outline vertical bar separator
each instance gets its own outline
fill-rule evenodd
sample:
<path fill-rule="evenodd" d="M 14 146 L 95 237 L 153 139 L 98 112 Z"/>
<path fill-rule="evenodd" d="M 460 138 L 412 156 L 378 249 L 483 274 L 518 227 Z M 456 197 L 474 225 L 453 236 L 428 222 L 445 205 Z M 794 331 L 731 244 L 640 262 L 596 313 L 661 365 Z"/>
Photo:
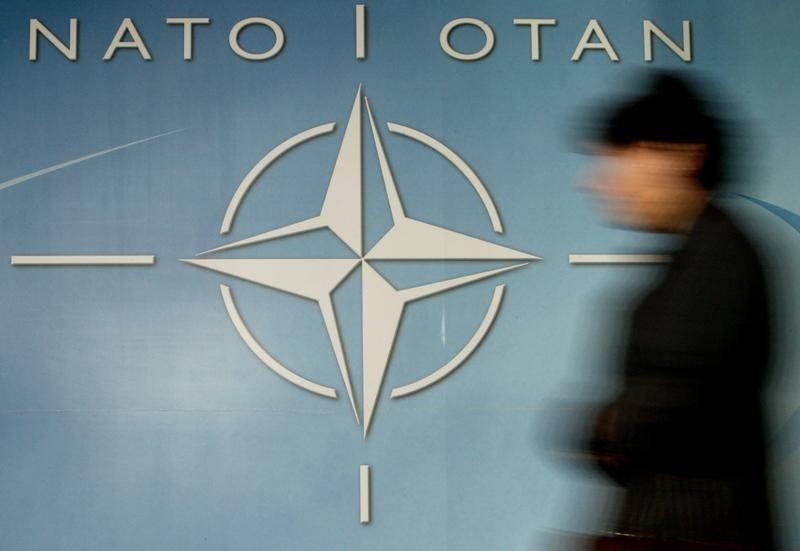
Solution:
<path fill-rule="evenodd" d="M 371 487 L 371 480 L 370 465 L 360 465 L 360 524 L 369 524 L 371 519 L 371 505 L 370 501 Z"/>

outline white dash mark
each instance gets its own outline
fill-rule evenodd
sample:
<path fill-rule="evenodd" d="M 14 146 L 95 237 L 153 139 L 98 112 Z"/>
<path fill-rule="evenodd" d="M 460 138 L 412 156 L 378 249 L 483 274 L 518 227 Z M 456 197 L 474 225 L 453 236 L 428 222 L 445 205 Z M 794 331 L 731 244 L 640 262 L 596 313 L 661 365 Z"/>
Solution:
<path fill-rule="evenodd" d="M 604 264 L 659 264 L 668 263 L 672 260 L 670 255 L 654 254 L 569 254 L 569 263 L 577 265 Z"/>
<path fill-rule="evenodd" d="M 44 256 L 11 256 L 11 264 L 15 266 L 111 266 L 126 265 L 147 266 L 155 264 L 155 256 L 151 255 L 48 255 Z"/>
<path fill-rule="evenodd" d="M 442 311 L 440 331 L 443 348 L 446 346 L 446 310 L 443 306 Z"/>
<path fill-rule="evenodd" d="M 356 59 L 362 60 L 366 58 L 366 10 L 364 4 L 356 4 Z"/>
<path fill-rule="evenodd" d="M 371 512 L 370 495 L 371 491 L 370 484 L 370 465 L 360 465 L 360 524 L 366 524 L 370 523 Z"/>

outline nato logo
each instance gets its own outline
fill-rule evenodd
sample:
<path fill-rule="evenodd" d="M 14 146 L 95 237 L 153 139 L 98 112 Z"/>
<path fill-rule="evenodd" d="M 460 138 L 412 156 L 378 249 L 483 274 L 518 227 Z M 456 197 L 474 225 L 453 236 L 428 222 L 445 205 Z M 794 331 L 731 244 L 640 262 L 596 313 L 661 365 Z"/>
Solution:
<path fill-rule="evenodd" d="M 369 431 L 405 307 L 412 302 L 525 266 L 538 257 L 415 219 L 407 215 L 396 184 L 378 126 L 368 102 L 359 87 L 345 130 L 319 215 L 212 248 L 184 262 L 311 300 L 317 303 L 337 362 L 340 378 L 357 423 L 361 424 L 365 439 Z M 372 248 L 365 250 L 363 235 L 362 190 L 362 118 L 365 110 L 392 218 L 391 227 Z M 344 243 L 352 254 L 345 258 L 210 258 L 225 251 L 318 230 L 329 230 Z M 406 261 L 430 260 L 447 261 L 514 261 L 512 265 L 404 289 L 395 288 L 374 266 L 373 262 L 383 260 Z M 352 375 L 343 346 L 332 295 L 342 282 L 359 268 L 361 272 L 362 318 L 362 375 L 363 398 L 357 400 L 351 381 Z M 254 337 L 237 307 L 233 291 L 228 285 L 221 285 L 220 289 L 227 314 L 243 341 L 266 366 L 291 383 L 311 393 L 330 398 L 338 397 L 336 388 L 302 377 L 281 363 Z M 333 132 L 336 124 L 328 123 L 301 132 L 287 139 L 260 159 L 237 187 L 225 211 L 220 230 L 222 236 L 230 233 L 238 211 L 250 189 L 275 160 L 285 153 L 309 141 Z M 482 322 L 463 348 L 446 363 L 425 377 L 392 389 L 391 398 L 413 394 L 442 380 L 458 368 L 483 341 L 497 316 L 505 288 L 498 283 Z M 443 143 L 415 129 L 389 122 L 388 132 L 418 141 L 443 156 L 462 174 L 480 198 L 495 232 L 500 233 L 504 230 L 497 209 L 483 183 L 465 161 Z"/>

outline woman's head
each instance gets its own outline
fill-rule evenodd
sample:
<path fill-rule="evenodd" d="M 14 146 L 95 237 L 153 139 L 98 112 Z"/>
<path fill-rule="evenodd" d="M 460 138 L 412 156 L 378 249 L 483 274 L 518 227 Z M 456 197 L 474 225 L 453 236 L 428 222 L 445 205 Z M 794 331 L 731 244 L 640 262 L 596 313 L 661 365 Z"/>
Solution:
<path fill-rule="evenodd" d="M 599 155 L 598 165 L 584 187 L 598 197 L 604 210 L 616 222 L 627 226 L 656 231 L 685 231 L 708 200 L 710 193 L 722 180 L 723 155 L 721 134 L 718 122 L 708 111 L 704 102 L 685 80 L 672 73 L 660 73 L 651 79 L 645 92 L 612 108 L 600 128 L 590 140 L 590 149 Z"/>

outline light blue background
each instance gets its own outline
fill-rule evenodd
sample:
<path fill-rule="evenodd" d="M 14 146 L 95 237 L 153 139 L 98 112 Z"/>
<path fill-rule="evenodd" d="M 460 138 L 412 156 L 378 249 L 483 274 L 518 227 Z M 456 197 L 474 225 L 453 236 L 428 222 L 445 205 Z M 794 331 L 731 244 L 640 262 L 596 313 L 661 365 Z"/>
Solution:
<path fill-rule="evenodd" d="M 420 1 L 368 2 L 368 59 L 354 60 L 354 1 L 230 1 L 4 1 L 0 8 L 0 182 L 81 156 L 172 130 L 183 131 L 0 190 L 0 549 L 549 550 L 553 531 L 590 529 L 611 512 L 614 496 L 597 477 L 550 460 L 539 436 L 559 397 L 602 399 L 624 297 L 654 274 L 654 268 L 569 266 L 569 253 L 649 251 L 661 241 L 602 226 L 589 199 L 576 188 L 590 164 L 569 142 L 574 123 L 597 98 L 619 90 L 642 63 L 642 19 L 650 19 L 676 38 L 683 18 L 693 21 L 694 61 L 686 66 L 659 43 L 654 67 L 685 67 L 719 81 L 751 135 L 741 191 L 800 212 L 798 137 L 800 76 L 793 50 L 800 4 L 785 0 L 761 4 L 744 0 L 674 1 Z M 260 364 L 238 337 L 225 314 L 217 285 L 231 284 L 246 320 L 267 349 L 299 373 L 343 391 L 321 319 L 313 303 L 184 265 L 178 261 L 221 243 L 218 223 L 237 184 L 262 155 L 292 134 L 325 122 L 337 122 L 337 133 L 290 152 L 259 180 L 242 207 L 231 238 L 242 237 L 317 214 L 358 84 L 373 105 L 406 208 L 411 216 L 542 256 L 543 262 L 411 305 L 404 319 L 370 435 L 364 442 L 346 400 L 325 400 L 293 387 Z M 800 235 L 764 211 L 739 200 L 733 202 L 770 241 L 770 270 L 781 298 L 781 365 L 772 395 L 782 532 L 790 548 L 799 549 L 797 423 L 784 425 L 800 403 L 795 366 Z M 390 401 L 388 391 L 436 369 L 458 351 L 475 331 L 496 283 L 507 283 L 506 301 L 486 342 L 444 383 L 408 398 Z M 432 151 L 384 130 L 388 121 L 413 126 L 446 142 L 479 173 L 499 209 L 507 232 L 497 237 L 466 180 Z M 248 63 L 228 48 L 228 31 L 235 22 L 249 16 L 268 16 L 283 26 L 287 45 L 274 60 Z M 438 47 L 439 30 L 450 19 L 470 16 L 484 19 L 496 31 L 497 47 L 484 61 L 453 61 Z M 11 254 L 156 254 L 157 265 L 145 268 L 12 268 Z M 80 18 L 80 59 L 72 64 L 41 39 L 39 62 L 27 61 L 28 20 L 34 16 L 65 38 L 70 17 Z M 359 279 L 355 276 L 336 292 L 336 301 L 353 373 L 360 373 Z M 373 244 L 390 222 L 370 141 L 365 144 L 367 241 Z M 269 257 L 338 255 L 345 250 L 333 237 L 316 234 L 247 249 Z M 123 17 L 132 17 L 155 59 L 145 63 L 135 51 L 119 51 L 111 63 L 100 60 Z M 602 52 L 587 52 L 578 64 L 569 59 L 590 18 L 599 18 L 622 60 L 613 64 Z M 423 263 L 412 270 L 392 264 L 380 268 L 401 287 L 467 272 L 469 267 Z M 373 468 L 373 522 L 367 527 L 358 524 L 358 464 Z M 182 30 L 163 21 L 176 16 L 210 17 L 213 24 L 195 28 L 195 60 L 182 61 Z M 512 24 L 519 17 L 557 18 L 559 25 L 542 29 L 542 61 L 530 61 L 530 30 Z M 243 45 L 256 49 L 270 46 L 268 33 L 252 29 L 242 35 Z M 480 35 L 465 28 L 452 35 L 455 46 L 475 50 Z"/>

